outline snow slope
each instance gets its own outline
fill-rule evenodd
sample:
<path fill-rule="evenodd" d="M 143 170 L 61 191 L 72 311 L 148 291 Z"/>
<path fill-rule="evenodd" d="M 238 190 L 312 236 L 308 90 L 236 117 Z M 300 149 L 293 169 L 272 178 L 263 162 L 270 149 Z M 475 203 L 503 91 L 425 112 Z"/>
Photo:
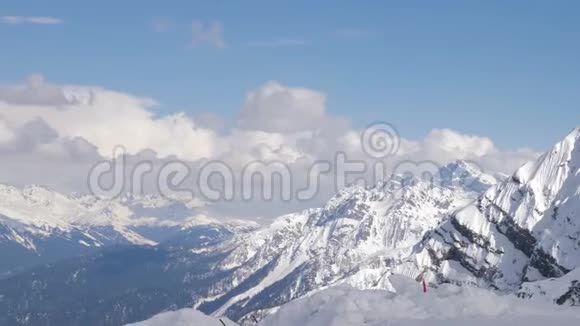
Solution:
<path fill-rule="evenodd" d="M 554 303 L 564 305 L 580 306 L 580 268 L 578 268 L 559 278 L 552 278 L 540 281 L 524 283 L 516 293 L 518 297 L 533 300 L 539 300 L 550 303 Z"/>
<path fill-rule="evenodd" d="M 499 296 L 490 291 L 476 288 L 455 286 L 448 284 L 436 288 L 430 288 L 427 294 L 422 293 L 419 283 L 403 277 L 391 276 L 390 280 L 397 292 L 370 290 L 360 290 L 348 287 L 333 287 L 294 301 L 284 306 L 277 312 L 260 322 L 258 326 L 316 326 L 320 325 L 331 326 L 379 325 L 400 326 L 438 325 L 445 326 L 481 325 L 512 326 L 518 325 L 543 326 L 550 324 L 573 325 L 580 323 L 580 315 L 576 309 L 525 301 L 509 296 Z"/>
<path fill-rule="evenodd" d="M 180 310 L 161 313 L 145 321 L 125 325 L 128 326 L 198 326 L 223 326 L 219 319 L 218 319 L 207 316 L 200 312 L 190 308 L 180 309 Z M 220 318 L 226 326 L 232 326 L 237 324 L 226 318 Z"/>

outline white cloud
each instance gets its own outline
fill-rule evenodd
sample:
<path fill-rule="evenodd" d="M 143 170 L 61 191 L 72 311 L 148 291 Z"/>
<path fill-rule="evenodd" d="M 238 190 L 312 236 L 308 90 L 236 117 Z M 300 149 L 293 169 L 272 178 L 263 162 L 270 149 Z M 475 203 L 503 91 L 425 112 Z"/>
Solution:
<path fill-rule="evenodd" d="M 316 129 L 325 118 L 326 98 L 323 94 L 308 89 L 287 87 L 272 81 L 266 84 L 257 90 L 249 93 L 246 99 L 246 102 L 239 116 L 239 126 L 244 129 L 249 129 L 283 133 L 304 131 Z"/>
<path fill-rule="evenodd" d="M 510 174 L 522 164 L 538 157 L 540 153 L 528 148 L 521 148 L 514 150 L 502 150 L 496 147 L 491 138 L 473 135 L 469 135 L 450 129 L 432 129 L 425 138 L 416 140 L 401 138 L 398 150 L 394 155 L 386 158 L 392 165 L 402 161 L 422 162 L 429 161 L 444 165 L 455 160 L 464 160 L 478 163 L 483 170 L 490 173 L 500 172 Z M 339 143 L 338 147 L 349 153 L 351 157 L 370 161 L 366 154 L 362 152 L 360 143 L 361 135 L 359 130 L 350 130 L 338 139 Z"/>
<path fill-rule="evenodd" d="M 36 119 L 27 122 L 23 125 L 12 131 L 12 136 L 6 141 L 0 143 L 0 153 L 15 152 L 26 152 L 31 151 L 41 145 L 49 143 L 58 138 L 58 133 L 44 122 L 42 119 Z"/>
<path fill-rule="evenodd" d="M 8 126 L 4 120 L 0 119 L 0 146 L 4 144 L 12 141 L 15 137 L 15 135 L 12 129 Z"/>
<path fill-rule="evenodd" d="M 409 147 L 414 147 L 414 150 L 409 150 L 406 155 L 411 157 L 418 158 L 423 157 L 438 162 L 445 163 L 451 160 L 460 159 L 476 162 L 480 164 L 486 171 L 494 172 L 511 173 L 522 164 L 527 161 L 535 159 L 539 154 L 538 152 L 528 148 L 523 148 L 505 151 L 498 149 L 490 138 L 480 136 L 464 134 L 450 129 L 434 129 L 421 141 L 417 143 L 407 143 Z"/>
<path fill-rule="evenodd" d="M 481 157 L 495 153 L 496 149 L 493 143 L 489 138 L 471 135 L 466 135 L 450 129 L 433 129 L 425 139 L 423 149 L 437 149 L 446 153 L 452 154 L 459 159 L 463 159 L 470 156 Z"/>
<path fill-rule="evenodd" d="M 154 100 L 95 87 L 53 85 L 44 81 L 41 76 L 34 76 L 24 85 L 0 86 L 0 143 L 19 137 L 17 130 L 28 130 L 24 127 L 34 121 L 41 121 L 61 138 L 73 139 L 78 136 L 94 146 L 103 157 L 111 156 L 115 147 L 121 144 L 131 155 L 146 150 L 152 150 L 161 157 L 173 156 L 192 161 L 204 158 L 232 158 L 260 159 L 277 152 L 283 160 L 295 161 L 300 157 L 311 159 L 328 158 L 340 149 L 358 157 L 364 156 L 360 149 L 360 131 L 351 127 L 347 119 L 331 116 L 326 111 L 326 98 L 324 94 L 310 89 L 286 86 L 276 82 L 269 82 L 249 93 L 236 121 L 236 128 L 230 131 L 218 132 L 223 127 L 216 116 L 200 114 L 196 119 L 180 112 L 157 117 L 152 110 L 156 104 Z M 447 129 L 434 129 L 422 140 L 402 139 L 397 157 L 416 160 L 429 159 L 444 163 L 454 159 L 466 159 L 486 162 L 495 168 L 499 167 L 498 162 L 512 158 L 515 165 L 537 154 L 528 148 L 504 152 L 496 147 L 490 138 L 470 135 Z"/>
<path fill-rule="evenodd" d="M 141 159 L 153 160 L 159 166 L 168 159 L 179 158 L 190 163 L 194 172 L 204 160 L 222 160 L 237 173 L 248 163 L 256 160 L 284 162 L 290 167 L 297 186 L 307 181 L 307 174 L 314 161 L 333 160 L 338 150 L 346 153 L 349 159 L 373 160 L 361 152 L 360 139 L 361 130 L 352 127 L 348 119 L 327 114 L 326 96 L 318 91 L 299 87 L 291 87 L 272 81 L 248 93 L 239 115 L 235 119 L 234 128 L 223 130 L 224 125 L 217 116 L 200 114 L 194 117 L 181 113 L 159 115 L 154 112 L 156 102 L 151 99 L 96 87 L 56 85 L 47 82 L 37 75 L 24 84 L 0 86 L 0 152 L 3 158 L 3 167 L 0 171 L 0 183 L 44 183 L 59 189 L 87 192 L 85 181 L 90 165 L 103 157 L 111 157 L 115 148 L 121 144 L 136 163 Z M 401 139 L 398 153 L 388 159 L 391 164 L 404 160 L 420 161 L 429 160 L 444 164 L 456 159 L 464 159 L 477 162 L 488 172 L 510 172 L 524 162 L 537 156 L 536 152 L 525 148 L 507 151 L 497 148 L 491 139 L 447 129 L 434 129 L 423 139 Z M 294 202 L 281 205 L 256 203 L 240 206 L 235 203 L 225 203 L 223 214 L 273 215 L 316 205 L 334 192 L 333 184 L 326 182 L 318 197 L 309 202 Z"/>
<path fill-rule="evenodd" d="M 216 48 L 225 48 L 227 45 L 224 36 L 224 28 L 222 22 L 214 21 L 209 23 L 205 23 L 195 19 L 192 23 L 192 46 L 203 46 L 205 45 Z"/>
<path fill-rule="evenodd" d="M 71 104 L 71 99 L 67 99 L 60 87 L 46 83 L 41 75 L 36 74 L 30 76 L 27 80 L 25 84 L 0 86 L 0 100 L 1 100 L 10 104 L 21 105 L 48 105 L 57 106 Z"/>
<path fill-rule="evenodd" d="M 83 138 L 78 136 L 70 137 L 63 137 L 44 120 L 40 118 L 36 118 L 26 121 L 19 125 L 12 124 L 0 115 L 0 152 L 4 159 L 11 156 L 22 157 L 22 155 L 39 155 L 54 158 L 60 158 L 89 161 L 93 162 L 101 157 L 97 152 L 97 147 L 91 144 Z M 40 159 L 36 164 L 42 164 L 44 160 Z"/>
<path fill-rule="evenodd" d="M 17 88 L 0 88 L 0 113 L 7 122 L 15 126 L 21 126 L 34 119 L 41 118 L 62 137 L 81 137 L 96 146 L 100 154 L 105 157 L 111 156 L 115 147 L 121 145 L 130 153 L 136 153 L 143 150 L 152 149 L 162 156 L 176 155 L 182 158 L 192 160 L 211 156 L 214 148 L 215 134 L 212 130 L 197 127 L 194 121 L 184 114 L 173 114 L 157 118 L 151 110 L 155 103 L 152 100 L 94 87 L 59 86 L 51 85 L 36 86 L 30 85 Z"/>
<path fill-rule="evenodd" d="M 61 19 L 56 17 L 44 16 L 1 16 L 0 21 L 5 24 L 17 25 L 18 24 L 32 24 L 49 25 L 53 25 L 62 24 L 65 22 Z"/>

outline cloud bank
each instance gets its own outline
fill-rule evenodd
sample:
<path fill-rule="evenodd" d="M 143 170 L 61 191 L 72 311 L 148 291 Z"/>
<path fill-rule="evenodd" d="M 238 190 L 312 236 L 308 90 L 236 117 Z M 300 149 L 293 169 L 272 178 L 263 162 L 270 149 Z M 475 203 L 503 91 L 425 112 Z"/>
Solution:
<path fill-rule="evenodd" d="M 86 178 L 94 162 L 113 157 L 117 147 L 122 146 L 133 163 L 146 159 L 158 166 L 177 159 L 187 162 L 193 170 L 208 161 L 218 160 L 238 172 L 251 162 L 280 162 L 289 166 L 297 183 L 304 182 L 313 163 L 322 160 L 333 160 L 338 152 L 346 154 L 350 159 L 373 160 L 361 150 L 360 139 L 362 129 L 353 127 L 348 118 L 332 115 L 327 112 L 326 95 L 315 90 L 290 86 L 274 81 L 267 82 L 256 89 L 249 91 L 243 105 L 233 120 L 233 128 L 224 131 L 218 118 L 210 114 L 191 116 L 182 112 L 160 115 L 155 112 L 156 100 L 93 86 L 51 84 L 37 75 L 18 85 L 0 85 L 0 153 L 3 158 L 3 167 L 0 171 L 0 183 L 24 184 L 41 183 L 62 191 L 87 192 Z M 535 150 L 523 148 L 508 150 L 499 149 L 488 137 L 465 134 L 451 129 L 433 129 L 422 139 L 401 138 L 397 153 L 385 159 L 390 163 L 405 160 L 418 161 L 431 160 L 443 165 L 458 158 L 477 162 L 487 172 L 509 173 L 524 162 L 534 158 L 539 154 Z M 317 199 L 306 203 L 264 203 L 265 208 L 255 203 L 223 203 L 223 214 L 271 215 L 317 205 L 336 190 L 326 183 Z"/>

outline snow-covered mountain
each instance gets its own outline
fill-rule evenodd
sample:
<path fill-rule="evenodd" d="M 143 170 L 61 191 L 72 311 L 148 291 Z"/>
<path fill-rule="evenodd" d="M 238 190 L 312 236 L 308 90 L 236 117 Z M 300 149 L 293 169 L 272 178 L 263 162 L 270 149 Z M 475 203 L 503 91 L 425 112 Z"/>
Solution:
<path fill-rule="evenodd" d="M 322 207 L 280 217 L 267 227 L 260 228 L 242 223 L 221 228 L 214 224 L 199 225 L 157 246 L 101 251 L 97 254 L 48 265 L 0 281 L 4 300 L 0 300 L 0 314 L 7 313 L 3 322 L 13 322 L 26 316 L 31 321 L 21 324 L 49 323 L 58 320 L 74 325 L 93 320 L 113 325 L 113 321 L 131 322 L 144 319 L 164 310 L 193 306 L 204 313 L 216 316 L 227 315 L 230 319 L 253 322 L 277 307 L 291 300 L 332 285 L 349 284 L 362 289 L 391 289 L 387 278 L 394 257 L 408 257 L 414 244 L 422 239 L 425 232 L 437 226 L 449 212 L 477 198 L 482 187 L 491 186 L 495 181 L 466 162 L 456 162 L 440 169 L 436 180 L 397 176 L 369 188 L 355 185 L 342 190 Z M 95 284 L 101 284 L 98 294 L 88 296 L 79 294 L 95 291 Z M 139 219 L 123 215 L 122 221 Z M 132 204 L 125 203 L 121 206 L 131 210 Z M 458 182 L 458 176 L 470 182 Z M 135 231 L 129 222 L 127 229 Z M 113 268 L 114 273 L 103 272 Z M 57 301 L 53 293 L 59 293 Z M 37 307 L 31 312 L 29 306 Z"/>
<path fill-rule="evenodd" d="M 523 283 L 561 277 L 580 265 L 580 129 L 576 129 L 536 161 L 525 164 L 512 175 L 493 185 L 495 179 L 465 162 L 457 162 L 440 169 L 435 183 L 414 178 L 395 177 L 370 189 L 354 186 L 343 190 L 322 208 L 282 217 L 270 227 L 254 233 L 246 240 L 238 242 L 219 268 L 233 273 L 216 286 L 211 298 L 199 304 L 199 308 L 217 315 L 224 314 L 242 322 L 249 317 L 261 317 L 285 302 L 325 287 L 346 283 L 361 289 L 391 289 L 385 278 L 390 272 L 428 280 L 433 283 L 465 283 L 510 292 L 518 290 Z M 575 295 L 576 283 L 566 287 L 569 294 Z"/>
<path fill-rule="evenodd" d="M 106 199 L 87 195 L 79 196 L 65 195 L 41 186 L 29 186 L 22 189 L 10 186 L 0 185 L 0 274 L 17 271 L 38 264 L 91 252 L 105 246 L 126 244 L 139 245 L 153 245 L 170 239 L 174 244 L 179 244 L 180 237 L 186 241 L 193 241 L 188 235 L 198 232 L 200 226 L 213 226 L 214 229 L 203 227 L 217 236 L 216 231 L 234 233 L 245 229 L 250 230 L 258 226 L 249 223 L 234 221 L 223 223 L 204 216 L 199 202 L 192 200 L 171 199 L 155 195 L 138 196 L 128 195 L 114 199 Z"/>
<path fill-rule="evenodd" d="M 410 259 L 396 268 L 396 272 L 412 275 L 423 273 L 430 282 L 451 282 L 470 283 L 506 291 L 516 291 L 523 282 L 529 282 L 550 278 L 557 278 L 580 266 L 580 129 L 575 129 L 564 139 L 534 162 L 530 162 L 522 166 L 509 178 L 488 190 L 474 202 L 453 212 L 449 218 L 434 230 L 429 232 L 423 241 L 415 248 L 416 252 Z"/>
<path fill-rule="evenodd" d="M 396 274 L 425 279 L 435 287 L 443 283 L 467 284 L 495 289 L 524 298 L 544 297 L 547 301 L 565 304 L 578 304 L 578 270 L 580 263 L 580 129 L 577 129 L 536 161 L 524 165 L 510 176 L 497 179 L 479 171 L 473 164 L 458 161 L 441 168 L 434 178 L 394 176 L 370 188 L 354 185 L 342 190 L 322 207 L 280 217 L 267 227 L 259 228 L 242 224 L 223 227 L 210 223 L 191 228 L 180 236 L 155 247 L 142 247 L 103 252 L 95 256 L 47 266 L 0 281 L 0 288 L 6 289 L 0 302 L 0 314 L 5 313 L 4 322 L 11 322 L 27 317 L 45 324 L 62 318 L 70 325 L 93 319 L 108 325 L 117 325 L 95 316 L 126 323 L 144 319 L 162 311 L 191 307 L 216 317 L 225 315 L 242 325 L 262 319 L 289 301 L 337 286 L 350 285 L 360 290 L 395 290 L 389 276 Z M 119 204 L 133 213 L 120 221 L 149 221 L 119 224 L 150 240 L 141 227 L 156 224 L 155 214 L 134 212 L 161 210 L 160 216 L 168 215 L 163 205 L 144 205 L 138 197 Z M 92 292 L 95 283 L 110 284 L 116 290 L 102 292 L 87 299 L 79 297 L 79 293 Z M 114 266 L 114 273 L 102 273 L 110 267 Z M 33 314 L 27 307 L 37 307 Z"/>
<path fill-rule="evenodd" d="M 383 278 L 391 266 L 385 257 L 407 257 L 413 245 L 420 241 L 425 233 L 437 226 L 449 212 L 474 200 L 481 192 L 495 183 L 495 179 L 465 162 L 455 162 L 440 169 L 435 177 L 429 180 L 412 177 L 395 176 L 370 188 L 355 185 L 342 190 L 322 207 L 280 217 L 268 227 L 249 234 L 235 238 L 220 249 L 230 253 L 216 268 L 222 272 L 229 272 L 228 276 L 216 285 L 209 298 L 199 303 L 198 307 L 203 311 L 220 315 L 224 314 L 236 320 L 254 312 L 259 319 L 262 310 L 275 307 L 310 292 L 330 285 L 347 283 L 362 289 L 379 289 L 390 288 Z"/>

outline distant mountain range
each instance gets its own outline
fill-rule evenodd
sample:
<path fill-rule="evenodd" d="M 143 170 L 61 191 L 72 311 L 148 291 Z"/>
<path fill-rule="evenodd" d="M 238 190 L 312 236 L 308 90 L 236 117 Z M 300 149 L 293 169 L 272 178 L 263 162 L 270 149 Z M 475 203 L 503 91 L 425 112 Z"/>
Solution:
<path fill-rule="evenodd" d="M 137 196 L 126 196 L 115 199 L 105 199 L 87 195 L 79 196 L 67 196 L 40 186 L 30 186 L 21 189 L 0 184 L 0 276 L 21 271 L 29 267 L 94 252 L 101 248 L 114 245 L 155 245 L 161 242 L 187 237 L 199 225 L 213 225 L 225 232 L 235 232 L 257 228 L 257 224 L 244 221 L 217 222 L 203 215 L 203 208 L 199 202 L 165 198 L 157 195 Z"/>
<path fill-rule="evenodd" d="M 177 200 L 133 198 L 116 201 L 63 197 L 41 189 L 21 190 L 5 187 L 9 205 L 1 204 L 0 254 L 9 255 L 10 249 L 19 246 L 25 251 L 50 258 L 50 263 L 0 279 L 0 325 L 120 325 L 145 319 L 158 312 L 192 306 L 207 314 L 224 315 L 242 324 L 252 324 L 287 302 L 328 287 L 347 284 L 359 289 L 394 290 L 388 276 L 395 274 L 424 279 L 432 286 L 443 283 L 470 284 L 518 295 L 522 298 L 539 298 L 560 304 L 580 303 L 577 269 L 580 264 L 580 129 L 576 129 L 536 161 L 524 165 L 512 175 L 501 179 L 482 173 L 468 162 L 459 161 L 440 168 L 434 180 L 405 176 L 394 176 L 371 187 L 351 186 L 342 190 L 322 207 L 280 217 L 266 228 L 240 222 L 224 223 L 187 223 L 182 210 L 194 206 Z M 67 255 L 69 259 L 58 261 L 48 243 L 52 237 L 75 248 L 93 248 Z M 88 212 L 96 216 L 92 223 L 86 223 Z M 149 232 L 153 228 L 169 232 Z"/>

